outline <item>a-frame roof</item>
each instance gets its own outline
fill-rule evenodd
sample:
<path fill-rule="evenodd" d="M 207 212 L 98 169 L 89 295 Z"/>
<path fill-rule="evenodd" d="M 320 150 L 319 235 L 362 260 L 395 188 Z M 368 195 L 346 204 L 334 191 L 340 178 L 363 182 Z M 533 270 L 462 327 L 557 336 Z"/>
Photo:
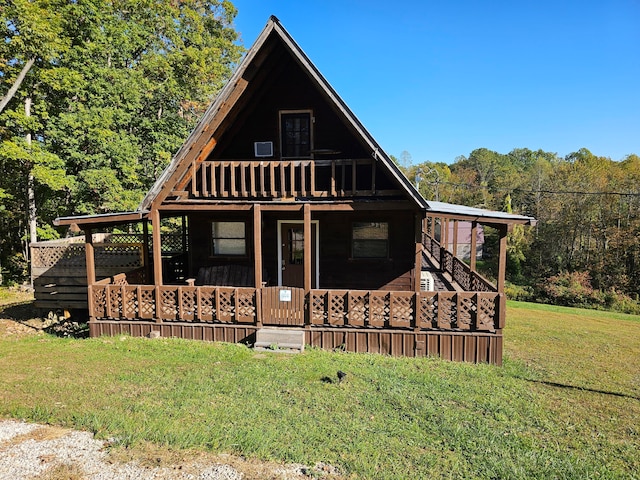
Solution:
<path fill-rule="evenodd" d="M 253 45 L 248 51 L 229 81 L 206 111 L 187 139 L 142 201 L 136 212 L 124 212 L 115 217 L 126 223 L 147 216 L 150 210 L 157 208 L 188 173 L 193 161 L 199 162 L 207 159 L 216 146 L 218 140 L 229 125 L 229 118 L 252 80 L 261 76 L 257 74 L 262 68 L 269 68 L 269 56 L 274 38 L 287 50 L 313 83 L 322 93 L 375 159 L 397 183 L 407 197 L 417 208 L 433 214 L 441 213 L 452 218 L 474 218 L 483 223 L 508 224 L 512 223 L 533 224 L 536 220 L 529 217 L 425 200 L 393 161 L 384 151 L 316 67 L 275 16 L 271 16 Z M 55 224 L 60 225 L 76 223 L 86 225 L 103 223 L 109 219 L 98 216 L 68 217 L 56 219 Z"/>
<path fill-rule="evenodd" d="M 427 203 L 387 154 L 383 150 L 285 29 L 276 17 L 272 16 L 253 45 L 247 53 L 230 80 L 207 110 L 195 128 L 141 203 L 138 210 L 147 210 L 162 202 L 168 193 L 187 172 L 193 160 L 202 161 L 211 153 L 221 135 L 225 118 L 236 104 L 257 70 L 266 66 L 268 54 L 268 39 L 275 35 L 292 55 L 309 77 L 322 92 L 370 151 L 375 160 L 381 163 L 419 209 L 428 209 Z"/>

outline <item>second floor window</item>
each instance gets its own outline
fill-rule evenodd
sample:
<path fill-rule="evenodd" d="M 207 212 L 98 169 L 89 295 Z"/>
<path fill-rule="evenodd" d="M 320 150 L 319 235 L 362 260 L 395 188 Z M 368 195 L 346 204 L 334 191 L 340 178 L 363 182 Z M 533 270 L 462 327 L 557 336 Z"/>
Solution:
<path fill-rule="evenodd" d="M 310 158 L 312 147 L 312 116 L 311 111 L 281 111 L 280 116 L 281 142 L 281 158 Z"/>

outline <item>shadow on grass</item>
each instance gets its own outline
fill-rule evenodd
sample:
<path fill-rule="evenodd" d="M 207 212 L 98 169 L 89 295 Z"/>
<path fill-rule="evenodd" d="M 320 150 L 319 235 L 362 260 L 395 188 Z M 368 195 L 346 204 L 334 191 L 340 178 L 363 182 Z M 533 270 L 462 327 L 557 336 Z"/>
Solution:
<path fill-rule="evenodd" d="M 36 331 L 42 331 L 49 334 L 61 337 L 82 338 L 87 338 L 89 335 L 88 324 L 88 312 L 81 310 L 75 310 L 68 312 L 56 310 L 39 309 L 33 306 L 33 301 L 10 304 L 0 308 L 0 319 L 4 319 L 12 321 Z"/>
<path fill-rule="evenodd" d="M 0 307 L 0 318 L 12 320 L 22 323 L 32 320 L 41 320 L 41 316 L 38 314 L 38 310 L 33 305 L 33 301 L 26 302 L 23 302 L 10 304 Z"/>
<path fill-rule="evenodd" d="M 585 387 L 571 385 L 548 381 L 531 379 L 530 378 L 518 377 L 522 380 L 552 387 L 572 390 L 589 392 L 612 396 L 631 399 L 640 401 L 640 397 L 623 393 L 596 389 Z"/>

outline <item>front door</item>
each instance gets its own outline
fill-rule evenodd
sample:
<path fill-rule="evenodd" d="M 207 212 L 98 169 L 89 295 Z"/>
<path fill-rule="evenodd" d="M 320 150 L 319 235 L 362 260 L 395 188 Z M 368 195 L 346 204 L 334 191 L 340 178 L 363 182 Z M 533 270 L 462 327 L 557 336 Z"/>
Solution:
<path fill-rule="evenodd" d="M 280 285 L 284 286 L 304 288 L 304 245 L 306 240 L 304 237 L 304 226 L 302 222 L 296 222 L 284 223 L 280 223 L 280 256 L 281 274 Z M 317 283 L 316 272 L 317 266 L 316 223 L 312 221 L 311 230 L 311 247 L 312 251 L 311 268 L 311 282 L 312 288 L 317 288 Z"/>

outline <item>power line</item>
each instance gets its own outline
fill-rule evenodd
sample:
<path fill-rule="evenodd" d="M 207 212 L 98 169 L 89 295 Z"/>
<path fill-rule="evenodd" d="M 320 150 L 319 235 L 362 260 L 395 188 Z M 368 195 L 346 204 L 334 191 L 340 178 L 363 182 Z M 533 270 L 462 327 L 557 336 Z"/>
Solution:
<path fill-rule="evenodd" d="M 510 189 L 506 188 L 490 188 L 479 185 L 449 182 L 423 182 L 429 185 L 436 186 L 445 185 L 457 187 L 479 189 L 486 189 L 494 191 L 515 192 L 534 194 L 566 195 L 580 195 L 603 196 L 612 195 L 610 196 L 640 197 L 640 192 L 615 192 L 617 191 L 605 192 L 579 191 L 565 190 L 550 190 L 546 189 L 542 190 L 526 190 L 519 188 L 514 188 Z"/>

